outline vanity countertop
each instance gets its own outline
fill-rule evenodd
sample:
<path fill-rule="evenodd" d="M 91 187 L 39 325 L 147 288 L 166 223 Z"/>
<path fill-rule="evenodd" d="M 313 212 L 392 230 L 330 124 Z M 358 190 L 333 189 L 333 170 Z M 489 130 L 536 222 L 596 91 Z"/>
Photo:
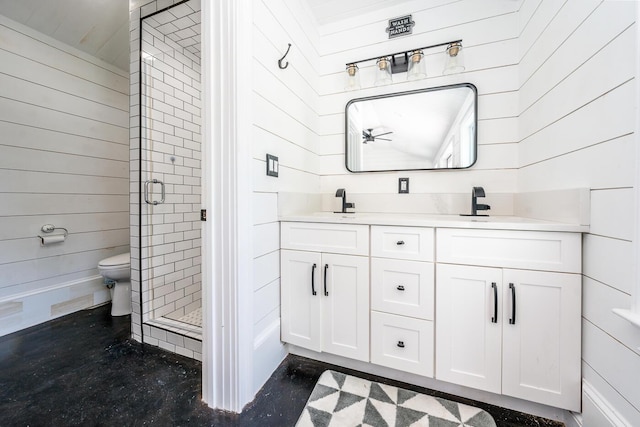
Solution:
<path fill-rule="evenodd" d="M 589 226 L 510 216 L 471 217 L 467 216 L 430 214 L 404 214 L 382 213 L 350 213 L 317 212 L 306 214 L 297 214 L 280 216 L 279 221 L 299 222 L 337 223 L 373 225 L 400 226 L 413 226 L 443 228 L 461 228 L 507 230 L 535 231 L 570 232 L 585 233 L 589 231 Z"/>

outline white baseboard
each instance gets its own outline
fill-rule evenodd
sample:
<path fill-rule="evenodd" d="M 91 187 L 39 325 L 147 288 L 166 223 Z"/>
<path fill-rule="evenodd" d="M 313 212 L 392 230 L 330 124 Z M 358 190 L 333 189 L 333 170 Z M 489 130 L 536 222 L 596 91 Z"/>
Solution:
<path fill-rule="evenodd" d="M 583 411 L 581 419 L 583 427 L 633 427 L 588 381 L 583 380 Z"/>
<path fill-rule="evenodd" d="M 253 388 L 253 394 L 257 393 L 281 362 L 287 354 L 286 348 L 280 340 L 280 319 L 276 319 L 259 335 L 254 340 L 254 345 Z"/>
<path fill-rule="evenodd" d="M 0 337 L 71 313 L 103 304 L 110 301 L 110 292 L 103 283 L 103 279 L 100 275 L 58 284 L 42 289 L 32 291 L 0 300 Z"/>

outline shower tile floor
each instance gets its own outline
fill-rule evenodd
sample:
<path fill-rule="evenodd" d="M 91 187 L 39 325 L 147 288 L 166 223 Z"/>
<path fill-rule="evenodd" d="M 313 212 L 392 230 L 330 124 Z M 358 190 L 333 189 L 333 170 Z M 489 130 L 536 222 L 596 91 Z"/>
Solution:
<path fill-rule="evenodd" d="M 318 378 L 325 370 L 330 369 L 480 407 L 491 414 L 499 427 L 553 426 L 558 427 L 562 424 L 513 411 L 361 373 L 300 357 L 289 355 L 276 370 L 255 398 L 240 415 L 211 409 L 201 402 L 201 362 L 130 340 L 130 316 L 111 317 L 109 304 L 90 310 L 82 311 L 17 332 L 0 338 L 0 426 L 98 426 L 149 425 L 172 426 L 287 427 L 295 424 Z"/>
<path fill-rule="evenodd" d="M 199 308 L 179 318 L 178 321 L 184 323 L 188 324 L 193 326 L 202 327 L 202 308 Z"/>

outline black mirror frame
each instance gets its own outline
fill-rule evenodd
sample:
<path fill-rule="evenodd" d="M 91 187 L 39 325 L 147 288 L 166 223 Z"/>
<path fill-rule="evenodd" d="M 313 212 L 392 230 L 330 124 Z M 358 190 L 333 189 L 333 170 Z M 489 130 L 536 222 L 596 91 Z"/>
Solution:
<path fill-rule="evenodd" d="M 388 172 L 411 171 L 442 171 L 463 170 L 471 168 L 476 164 L 478 156 L 478 94 L 476 86 L 471 83 L 456 84 L 413 90 L 352 99 L 348 101 L 345 107 L 344 130 L 345 143 L 344 162 L 345 168 L 351 173 L 367 173 Z M 370 100 L 408 95 L 420 93 L 459 88 L 466 87 L 472 89 L 474 96 L 474 157 L 473 161 L 470 165 L 465 167 L 445 168 L 431 168 L 409 169 L 395 169 L 368 171 L 353 171 L 349 168 L 347 160 L 348 146 L 348 109 L 350 105 L 356 102 L 360 102 Z"/>

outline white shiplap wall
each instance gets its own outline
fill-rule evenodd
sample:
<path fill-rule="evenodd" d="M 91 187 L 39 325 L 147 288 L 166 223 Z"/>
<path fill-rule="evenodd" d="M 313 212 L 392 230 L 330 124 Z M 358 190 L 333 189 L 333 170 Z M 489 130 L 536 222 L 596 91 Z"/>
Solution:
<path fill-rule="evenodd" d="M 253 163 L 254 281 L 254 391 L 258 390 L 275 369 L 286 353 L 280 341 L 280 305 L 278 192 L 319 193 L 319 158 L 316 148 L 318 137 L 318 109 L 317 78 L 318 56 L 314 45 L 302 30 L 307 24 L 302 15 L 298 14 L 284 0 L 254 0 L 253 5 L 253 38 L 252 101 L 253 105 L 252 148 Z M 267 152 L 279 157 L 279 178 L 267 177 L 265 160 Z M 276 61 L 285 53 L 288 42 L 293 44 L 287 59 L 289 66 L 282 71 Z"/>
<path fill-rule="evenodd" d="M 128 75 L 112 66 L 6 18 L 0 15 L 0 218 L 0 336 L 110 299 L 97 270 L 97 264 L 101 259 L 128 251 Z M 41 248 L 36 236 L 43 225 L 48 223 L 67 228 L 70 234 L 65 242 Z"/>
<path fill-rule="evenodd" d="M 633 196 L 635 147 L 637 140 L 634 127 L 638 101 L 635 97 L 635 63 L 638 52 L 636 37 L 636 2 L 612 1 L 579 1 L 525 0 L 520 11 L 520 97 L 519 190 L 524 192 L 583 187 L 591 188 L 591 232 L 583 238 L 583 377 L 587 385 L 583 403 L 583 426 L 620 425 L 624 420 L 631 425 L 640 425 L 640 330 L 612 313 L 612 308 L 630 308 L 633 278 L 632 247 L 634 212 Z M 594 402 L 605 402 L 605 406 L 595 407 Z M 614 417 L 603 416 L 603 410 Z"/>
<path fill-rule="evenodd" d="M 411 193 L 468 193 L 473 186 L 483 185 L 488 194 L 513 193 L 516 189 L 517 149 L 517 84 L 517 13 L 519 2 L 488 2 L 431 0 L 410 2 L 331 25 L 322 26 L 319 47 L 321 57 L 320 96 L 319 118 L 321 131 L 316 148 L 320 156 L 321 192 L 334 193 L 337 188 L 346 188 L 349 194 L 368 193 L 397 194 L 398 177 L 409 177 Z M 348 100 L 365 96 L 453 84 L 462 82 L 474 83 L 478 89 L 479 135 L 478 162 L 471 169 L 464 171 L 423 171 L 350 174 L 344 166 L 344 108 Z M 466 71 L 456 75 L 442 76 L 445 56 L 443 47 L 426 51 L 427 79 L 407 83 L 405 73 L 394 75 L 394 84 L 382 87 L 373 87 L 373 60 L 360 65 L 362 89 L 350 92 L 343 91 L 345 64 L 348 62 L 463 38 Z M 389 40 L 385 31 L 389 18 L 410 13 L 416 23 L 412 35 Z"/>

